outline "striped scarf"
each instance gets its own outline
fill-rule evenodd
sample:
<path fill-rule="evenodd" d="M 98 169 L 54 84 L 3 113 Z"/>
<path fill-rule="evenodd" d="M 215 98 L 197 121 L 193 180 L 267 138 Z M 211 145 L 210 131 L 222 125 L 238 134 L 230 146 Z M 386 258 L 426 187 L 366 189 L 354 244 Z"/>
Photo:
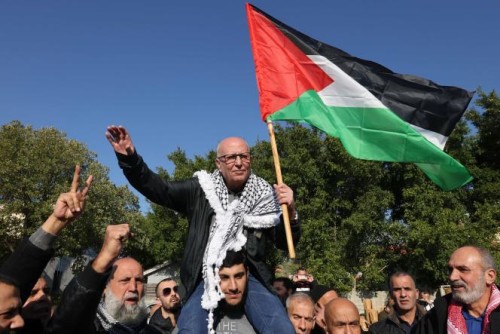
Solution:
<path fill-rule="evenodd" d="M 112 317 L 107 311 L 102 300 L 101 301 L 97 310 L 97 318 L 102 327 L 110 334 L 134 334 L 141 333 L 146 323 L 144 321 L 140 324 L 134 327 L 127 326 L 119 322 Z"/>
<path fill-rule="evenodd" d="M 275 226 L 280 222 L 279 217 L 281 210 L 273 188 L 270 184 L 252 173 L 249 177 L 239 198 L 229 203 L 228 191 L 221 173 L 217 170 L 211 174 L 201 171 L 195 173 L 208 201 L 215 212 L 215 221 L 212 225 L 204 255 L 202 271 L 204 280 L 204 292 L 202 298 L 202 307 L 209 311 L 208 326 L 210 333 L 216 333 L 213 329 L 213 312 L 224 295 L 220 288 L 219 270 L 228 250 L 239 251 L 246 244 L 246 238 L 243 232 L 243 227 L 258 228 L 267 228 Z"/>
<path fill-rule="evenodd" d="M 467 328 L 465 320 L 462 314 L 462 310 L 463 304 L 456 302 L 452 297 L 450 304 L 448 308 L 447 331 L 448 334 L 467 334 Z M 500 305 L 500 292 L 494 283 L 492 286 L 489 302 L 486 308 L 483 319 L 483 325 L 482 334 L 490 334 L 490 313 Z"/>

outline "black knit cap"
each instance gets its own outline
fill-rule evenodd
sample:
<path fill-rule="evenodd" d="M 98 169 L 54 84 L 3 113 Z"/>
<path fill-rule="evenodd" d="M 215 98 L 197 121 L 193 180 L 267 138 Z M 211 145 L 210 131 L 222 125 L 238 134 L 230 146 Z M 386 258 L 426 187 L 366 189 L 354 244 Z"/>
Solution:
<path fill-rule="evenodd" d="M 327 292 L 333 290 L 333 289 L 324 285 L 316 285 L 310 290 L 309 294 L 315 303 Z"/>

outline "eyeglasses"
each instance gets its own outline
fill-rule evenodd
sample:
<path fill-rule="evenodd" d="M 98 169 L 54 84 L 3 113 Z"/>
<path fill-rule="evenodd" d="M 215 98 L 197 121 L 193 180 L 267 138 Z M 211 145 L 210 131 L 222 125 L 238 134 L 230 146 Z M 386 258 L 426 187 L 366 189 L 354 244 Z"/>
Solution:
<path fill-rule="evenodd" d="M 167 287 L 162 290 L 163 296 L 166 297 L 170 295 L 173 289 L 174 293 L 177 293 L 178 291 L 178 286 L 174 286 L 173 288 Z"/>
<path fill-rule="evenodd" d="M 227 164 L 231 164 L 235 163 L 235 162 L 238 157 L 243 161 L 247 162 L 249 161 L 251 156 L 250 153 L 251 152 L 243 152 L 245 153 L 234 154 L 230 154 L 224 155 L 217 157 L 218 160 L 222 162 Z"/>

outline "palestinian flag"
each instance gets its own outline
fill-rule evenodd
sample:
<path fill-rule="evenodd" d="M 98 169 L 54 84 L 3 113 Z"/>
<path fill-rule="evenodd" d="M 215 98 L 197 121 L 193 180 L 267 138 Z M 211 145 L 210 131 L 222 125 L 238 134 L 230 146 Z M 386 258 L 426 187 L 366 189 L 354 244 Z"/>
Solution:
<path fill-rule="evenodd" d="M 456 87 L 440 86 L 429 80 L 415 76 L 398 74 L 376 63 L 354 57 L 343 51 L 311 38 L 275 19 L 252 5 L 247 4 L 247 14 L 256 72 L 262 120 L 304 121 L 332 136 L 340 139 L 349 154 L 360 159 L 394 162 L 411 162 L 416 164 L 427 176 L 444 190 L 450 190 L 467 184 L 472 178 L 464 166 L 442 151 L 448 137 L 463 114 L 474 93 Z"/>

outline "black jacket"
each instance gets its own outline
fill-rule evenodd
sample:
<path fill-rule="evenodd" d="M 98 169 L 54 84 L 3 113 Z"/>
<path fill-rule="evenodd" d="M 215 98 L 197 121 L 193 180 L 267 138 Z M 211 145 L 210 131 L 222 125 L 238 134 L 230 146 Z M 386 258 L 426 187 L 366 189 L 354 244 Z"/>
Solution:
<path fill-rule="evenodd" d="M 45 334 L 102 334 L 109 333 L 103 327 L 96 315 L 98 306 L 100 302 L 102 295 L 111 272 L 111 269 L 103 274 L 98 273 L 93 270 L 90 262 L 82 272 L 76 275 L 64 290 L 60 303 L 48 325 Z M 155 334 L 159 333 L 148 326 L 145 319 L 143 325 L 139 326 L 138 334 Z"/>
<path fill-rule="evenodd" d="M 412 331 L 412 334 L 447 334 L 448 307 L 451 300 L 451 293 L 435 300 L 434 303 L 434 307 L 421 320 Z M 500 333 L 500 306 L 491 312 L 490 317 L 490 333 L 493 334 Z"/>
<path fill-rule="evenodd" d="M 202 262 L 209 235 L 212 218 L 215 213 L 205 195 L 196 177 L 182 181 L 166 181 L 157 174 L 150 170 L 136 150 L 135 155 L 127 156 L 117 153 L 119 164 L 131 185 L 152 202 L 172 209 L 187 216 L 189 227 L 188 234 L 181 265 L 180 275 L 182 283 L 185 286 L 188 298 L 194 290 L 201 277 Z M 285 250 L 287 246 L 284 225 L 282 221 L 278 226 L 264 230 L 246 229 L 247 237 L 246 249 L 248 257 L 250 272 L 267 287 L 272 291 L 272 284 L 273 274 L 265 264 L 267 239 L 273 240 L 277 247 Z M 300 223 L 292 224 L 292 233 L 295 245 L 300 237 Z"/>
<path fill-rule="evenodd" d="M 373 324 L 369 327 L 369 334 L 406 334 L 405 330 L 400 327 L 400 321 L 397 315 L 395 310 L 393 309 L 385 319 L 377 322 Z M 416 316 L 415 314 L 416 319 L 414 320 L 418 321 L 426 314 L 426 310 L 422 306 L 417 304 L 416 307 L 417 307 Z"/>
<path fill-rule="evenodd" d="M 0 268 L 0 276 L 7 281 L 9 281 L 19 288 L 21 300 L 23 304 L 26 301 L 48 262 L 51 258 L 53 254 L 53 249 L 43 250 L 36 246 L 27 238 L 25 238 L 16 249 L 2 265 Z"/>
<path fill-rule="evenodd" d="M 64 290 L 60 303 L 56 310 L 47 327 L 47 333 L 54 334 L 90 334 L 99 333 L 95 325 L 96 313 L 105 286 L 110 273 L 101 274 L 94 271 L 89 263 L 84 270 L 73 278 Z"/>

